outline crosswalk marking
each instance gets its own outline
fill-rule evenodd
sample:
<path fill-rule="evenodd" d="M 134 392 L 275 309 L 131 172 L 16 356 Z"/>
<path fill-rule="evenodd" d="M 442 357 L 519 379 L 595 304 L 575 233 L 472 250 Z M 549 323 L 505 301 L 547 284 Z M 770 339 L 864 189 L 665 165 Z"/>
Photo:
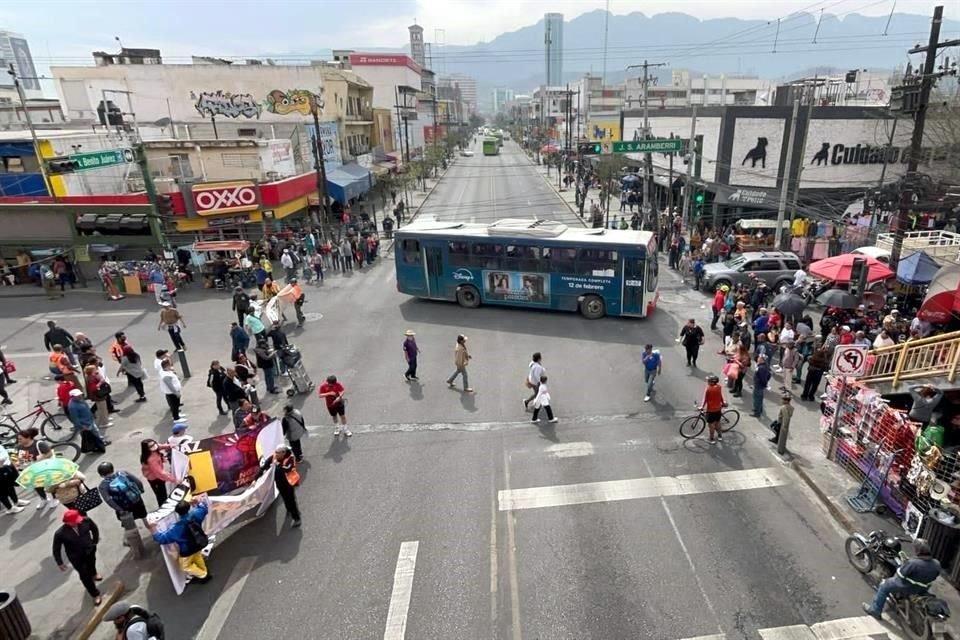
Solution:
<path fill-rule="evenodd" d="M 566 458 L 588 456 L 594 454 L 594 446 L 588 442 L 569 442 L 556 444 L 547 447 L 546 452 L 558 458 Z"/>
<path fill-rule="evenodd" d="M 639 499 L 766 488 L 785 485 L 788 481 L 778 468 L 758 468 L 722 472 L 609 481 L 505 490 L 498 492 L 499 509 L 503 511 Z"/>
<path fill-rule="evenodd" d="M 419 541 L 406 541 L 401 544 L 396 566 L 392 593 L 387 614 L 387 621 L 384 634 L 384 640 L 404 640 L 417 556 Z"/>
<path fill-rule="evenodd" d="M 902 637 L 880 622 L 869 616 L 861 616 L 820 622 L 809 626 L 800 624 L 757 630 L 761 640 L 900 640 Z M 722 633 L 682 639 L 685 640 L 728 640 L 727 635 Z"/>
<path fill-rule="evenodd" d="M 138 316 L 150 313 L 150 310 L 139 310 L 135 311 L 118 311 L 96 312 L 56 312 L 37 314 L 20 318 L 24 322 L 36 322 L 42 319 L 46 320 L 50 319 L 54 320 L 67 319 L 92 318 L 111 317 L 129 317 Z"/>

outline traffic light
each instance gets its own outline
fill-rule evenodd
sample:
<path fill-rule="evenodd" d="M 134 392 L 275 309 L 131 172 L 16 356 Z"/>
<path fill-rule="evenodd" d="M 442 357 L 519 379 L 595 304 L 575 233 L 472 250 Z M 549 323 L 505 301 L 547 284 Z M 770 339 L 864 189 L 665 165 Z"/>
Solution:
<path fill-rule="evenodd" d="M 602 153 L 602 143 L 580 143 L 577 148 L 579 155 L 597 155 Z"/>
<path fill-rule="evenodd" d="M 61 156 L 48 159 L 47 162 L 48 173 L 51 175 L 58 175 L 72 173 L 79 168 L 78 163 L 66 156 Z"/>
<path fill-rule="evenodd" d="M 157 195 L 157 200 L 156 204 L 158 217 L 162 219 L 168 218 L 172 218 L 175 214 L 174 208 L 171 196 L 166 194 Z"/>
<path fill-rule="evenodd" d="M 705 195 L 703 191 L 695 190 L 694 193 L 694 208 L 695 216 L 698 217 L 702 216 L 704 202 L 705 200 Z"/>
<path fill-rule="evenodd" d="M 865 258 L 856 258 L 852 261 L 849 288 L 850 293 L 856 296 L 862 295 L 866 287 L 868 272 L 867 264 Z"/>

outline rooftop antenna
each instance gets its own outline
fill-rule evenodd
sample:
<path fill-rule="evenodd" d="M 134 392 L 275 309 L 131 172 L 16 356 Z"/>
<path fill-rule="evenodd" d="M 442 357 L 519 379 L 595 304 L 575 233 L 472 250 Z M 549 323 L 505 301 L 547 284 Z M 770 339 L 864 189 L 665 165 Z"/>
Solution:
<path fill-rule="evenodd" d="M 822 21 L 824 10 L 822 7 L 820 10 L 820 14 L 819 18 L 813 39 L 813 44 L 817 44 L 817 36 L 822 23 Z"/>
<path fill-rule="evenodd" d="M 605 18 L 604 25 L 603 54 L 603 63 L 601 81 L 601 89 L 605 89 L 605 83 L 607 63 L 608 28 L 609 22 L 609 0 L 606 0 Z"/>

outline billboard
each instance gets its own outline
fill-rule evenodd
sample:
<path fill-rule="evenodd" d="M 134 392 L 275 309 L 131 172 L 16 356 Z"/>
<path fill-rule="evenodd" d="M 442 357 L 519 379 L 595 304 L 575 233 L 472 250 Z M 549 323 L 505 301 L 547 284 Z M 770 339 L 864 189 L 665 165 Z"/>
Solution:
<path fill-rule="evenodd" d="M 620 125 L 619 121 L 614 121 L 591 121 L 587 124 L 586 131 L 586 136 L 592 141 L 606 142 L 619 141 L 622 139 L 620 133 Z"/>
<path fill-rule="evenodd" d="M 343 165 L 339 142 L 338 125 L 336 122 L 322 122 L 319 123 L 320 129 L 320 138 L 324 156 L 324 165 L 327 170 Z M 306 153 L 305 157 L 313 157 L 313 150 L 312 148 L 315 131 L 313 123 L 304 125 L 306 133 L 307 143 L 305 146 Z"/>
<path fill-rule="evenodd" d="M 549 305 L 550 301 L 550 283 L 549 274 L 530 272 L 522 272 L 491 270 L 482 272 L 484 298 L 489 301 L 505 301 Z"/>
<path fill-rule="evenodd" d="M 780 118 L 736 118 L 731 158 L 729 184 L 756 187 L 776 187 L 781 155 L 781 148 L 787 134 L 785 130 L 786 122 Z"/>
<path fill-rule="evenodd" d="M 27 41 L 22 38 L 11 37 L 9 40 L 21 84 L 25 90 L 40 90 L 40 85 L 37 74 Z"/>

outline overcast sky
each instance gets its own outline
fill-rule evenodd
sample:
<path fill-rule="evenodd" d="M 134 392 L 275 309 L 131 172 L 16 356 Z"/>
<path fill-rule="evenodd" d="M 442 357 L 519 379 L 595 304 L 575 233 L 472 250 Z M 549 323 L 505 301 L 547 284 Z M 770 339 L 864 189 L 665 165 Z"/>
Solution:
<path fill-rule="evenodd" d="M 604 0 L 190 0 L 6 0 L 0 3 L 0 28 L 25 34 L 41 74 L 52 64 L 90 64 L 92 50 L 115 50 L 117 35 L 126 47 L 158 48 L 172 63 L 192 54 L 253 57 L 269 53 L 287 55 L 306 54 L 326 48 L 402 47 L 407 41 L 406 27 L 415 21 L 425 28 L 425 39 L 442 44 L 473 44 L 537 22 L 546 11 L 562 12 L 567 20 L 605 6 Z M 821 8 L 840 17 L 853 12 L 869 15 L 887 15 L 895 0 L 609 0 L 611 12 L 621 14 L 641 10 L 648 15 L 679 10 L 701 18 L 731 17 L 775 19 L 803 9 L 816 14 Z M 930 15 L 934 4 L 928 0 L 896 0 L 896 12 Z M 960 19 L 960 1 L 944 0 L 946 18 Z"/>

